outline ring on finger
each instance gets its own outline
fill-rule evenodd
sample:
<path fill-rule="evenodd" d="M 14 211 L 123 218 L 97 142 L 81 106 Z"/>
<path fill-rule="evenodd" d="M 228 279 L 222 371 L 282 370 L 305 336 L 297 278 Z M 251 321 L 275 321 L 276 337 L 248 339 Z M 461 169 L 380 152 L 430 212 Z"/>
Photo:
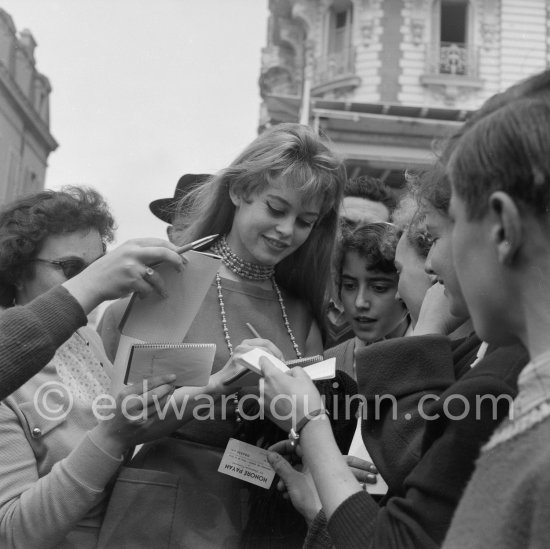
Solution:
<path fill-rule="evenodd" d="M 155 270 L 153 268 L 149 267 L 147 267 L 144 274 L 142 275 L 144 279 L 145 279 L 154 275 L 155 274 Z"/>

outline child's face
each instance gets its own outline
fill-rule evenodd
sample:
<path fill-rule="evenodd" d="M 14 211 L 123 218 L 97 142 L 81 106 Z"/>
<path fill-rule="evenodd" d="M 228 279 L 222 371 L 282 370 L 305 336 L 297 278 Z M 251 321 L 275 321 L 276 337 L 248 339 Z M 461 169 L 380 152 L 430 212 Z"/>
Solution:
<path fill-rule="evenodd" d="M 396 299 L 398 277 L 396 273 L 388 273 L 368 269 L 367 259 L 362 257 L 356 251 L 348 251 L 345 255 L 342 271 L 341 298 L 347 320 L 349 321 L 356 336 L 367 344 L 392 334 L 404 319 L 406 312 L 401 302 Z"/>
<path fill-rule="evenodd" d="M 453 224 L 449 217 L 445 216 L 435 209 L 426 205 L 426 215 L 425 217 L 427 229 L 433 242 L 427 257 L 425 266 L 428 273 L 434 273 L 438 282 L 444 285 L 445 289 L 444 293 L 448 300 L 451 314 L 458 318 L 462 318 L 466 319 L 469 315 L 465 300 L 464 300 L 452 259 L 451 233 L 452 233 Z"/>

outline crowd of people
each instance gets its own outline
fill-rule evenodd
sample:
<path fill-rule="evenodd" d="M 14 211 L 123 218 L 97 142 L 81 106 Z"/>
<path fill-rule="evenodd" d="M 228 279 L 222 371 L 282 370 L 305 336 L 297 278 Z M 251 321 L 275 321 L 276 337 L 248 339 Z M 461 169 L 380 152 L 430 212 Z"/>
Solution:
<path fill-rule="evenodd" d="M 366 175 L 352 180 L 328 141 L 307 126 L 285 122 L 263 132 L 226 168 L 215 174 L 185 174 L 178 182 L 174 197 L 152 201 L 150 211 L 168 224 L 167 239 L 134 239 L 106 252 L 116 226 L 107 204 L 95 190 L 76 187 L 34 193 L 0 209 L 0 490 L 0 543 L 1 547 L 82 548 L 148 547 L 233 548 L 517 548 L 550 546 L 546 432 L 550 416 L 550 276 L 550 71 L 545 71 L 491 98 L 445 141 L 431 169 L 406 175 L 406 191 L 397 196 L 380 181 Z M 207 250 L 220 259 L 219 269 L 182 343 L 215 343 L 212 372 L 206 386 L 178 387 L 175 372 L 151 377 L 114 391 L 111 381 L 130 295 L 171 298 L 157 266 L 164 262 L 180 273 L 191 266 L 196 256 L 178 253 L 178 247 L 211 234 L 218 235 Z M 229 443 L 235 440 L 261 448 L 277 477 L 267 490 L 218 471 Z M 266 357 L 260 358 L 261 379 L 251 385 L 243 355 L 258 348 L 293 366 L 285 373 Z M 311 357 L 336 360 L 336 376 L 315 382 L 298 363 Z M 87 315 L 103 301 L 110 301 L 96 330 L 87 325 Z M 372 491 L 384 479 L 384 493 Z"/>

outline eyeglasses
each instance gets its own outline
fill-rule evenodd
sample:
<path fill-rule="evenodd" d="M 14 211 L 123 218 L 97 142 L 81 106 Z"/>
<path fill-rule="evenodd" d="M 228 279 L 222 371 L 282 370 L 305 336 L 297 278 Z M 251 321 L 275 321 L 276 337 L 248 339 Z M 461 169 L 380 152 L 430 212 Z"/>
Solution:
<path fill-rule="evenodd" d="M 47 263 L 53 265 L 57 268 L 62 270 L 65 277 L 69 279 L 77 275 L 90 265 L 83 260 L 79 258 L 60 260 L 49 260 L 41 258 L 36 258 L 31 261 Z"/>

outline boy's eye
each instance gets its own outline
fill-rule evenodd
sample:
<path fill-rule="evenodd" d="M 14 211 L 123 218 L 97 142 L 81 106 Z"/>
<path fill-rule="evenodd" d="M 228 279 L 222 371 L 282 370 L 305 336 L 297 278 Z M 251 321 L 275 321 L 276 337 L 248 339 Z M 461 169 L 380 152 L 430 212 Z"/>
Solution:
<path fill-rule="evenodd" d="M 343 282 L 342 285 L 342 289 L 346 291 L 352 291 L 356 288 L 356 284 L 353 282 Z"/>
<path fill-rule="evenodd" d="M 377 293 L 384 293 L 390 290 L 390 286 L 380 285 L 376 285 L 372 286 L 373 290 Z"/>

